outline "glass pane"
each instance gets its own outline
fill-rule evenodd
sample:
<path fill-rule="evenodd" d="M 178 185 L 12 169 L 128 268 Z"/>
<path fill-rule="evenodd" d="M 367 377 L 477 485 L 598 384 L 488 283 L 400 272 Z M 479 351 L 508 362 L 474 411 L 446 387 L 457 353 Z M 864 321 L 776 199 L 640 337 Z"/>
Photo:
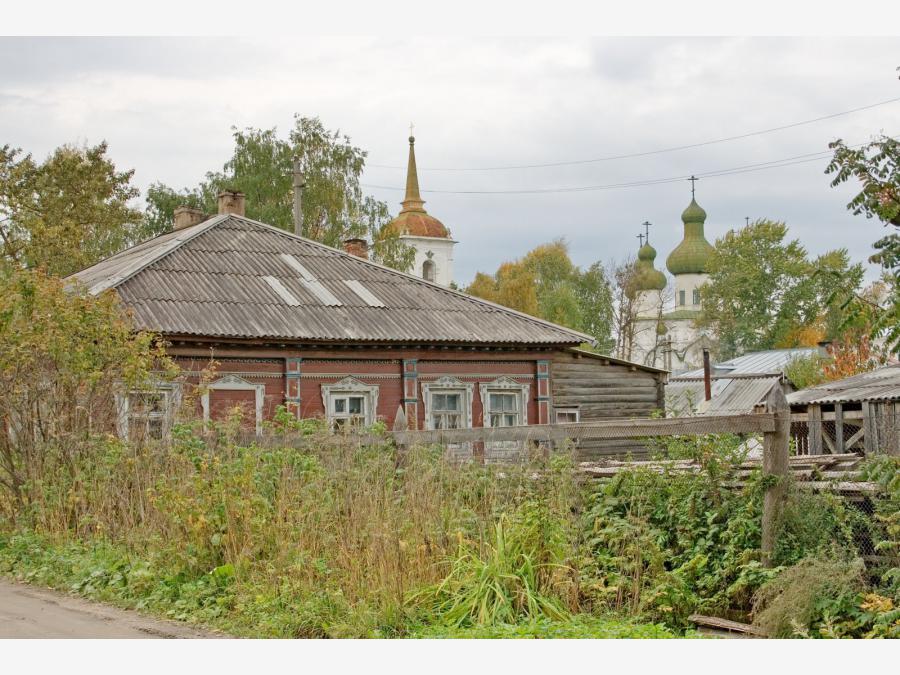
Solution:
<path fill-rule="evenodd" d="M 452 414 L 447 416 L 447 428 L 453 429 L 457 429 L 461 427 L 461 416 L 459 415 Z"/>
<path fill-rule="evenodd" d="M 442 410 L 446 409 L 446 402 L 447 394 L 436 394 L 432 394 L 432 403 L 435 410 Z"/>
<path fill-rule="evenodd" d="M 346 407 L 347 399 L 343 398 L 334 398 L 333 401 L 333 408 L 335 413 L 342 413 L 346 412 Z"/>
<path fill-rule="evenodd" d="M 461 410 L 460 399 L 461 398 L 459 394 L 447 394 L 446 397 L 446 410 L 457 411 Z"/>
<path fill-rule="evenodd" d="M 350 414 L 362 414 L 363 408 L 363 397 L 351 397 L 349 400 L 349 410 Z"/>
<path fill-rule="evenodd" d="M 504 426 L 518 426 L 518 414 L 507 414 L 503 416 L 504 420 Z"/>

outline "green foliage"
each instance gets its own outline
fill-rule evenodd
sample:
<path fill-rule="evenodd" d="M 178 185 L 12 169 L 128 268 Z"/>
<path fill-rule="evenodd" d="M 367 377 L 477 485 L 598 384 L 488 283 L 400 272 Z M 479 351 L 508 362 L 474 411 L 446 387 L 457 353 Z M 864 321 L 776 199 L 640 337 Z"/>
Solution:
<path fill-rule="evenodd" d="M 545 506 L 527 501 L 510 520 L 503 514 L 494 526 L 492 539 L 485 548 L 460 540 L 457 556 L 450 563 L 450 572 L 440 583 L 416 593 L 412 599 L 430 615 L 452 627 L 480 625 L 514 624 L 522 620 L 533 621 L 543 619 L 562 621 L 569 617 L 563 603 L 571 584 L 571 569 L 566 564 L 568 541 L 565 523 L 548 511 Z"/>
<path fill-rule="evenodd" d="M 594 337 L 600 351 L 612 350 L 613 296 L 604 268 L 598 261 L 584 271 L 574 265 L 569 257 L 567 244 L 561 239 L 534 248 L 519 260 L 502 264 L 493 276 L 479 272 L 465 292 L 528 314 L 584 332 Z"/>
<path fill-rule="evenodd" d="M 65 276 L 89 266 L 139 240 L 143 235 L 140 212 L 130 207 L 128 202 L 140 194 L 131 183 L 134 171 L 119 172 L 107 155 L 106 142 L 92 147 L 60 146 L 42 163 L 7 145 L 0 148 L 0 268 L 40 268 L 51 275 Z"/>
<path fill-rule="evenodd" d="M 797 389 L 803 389 L 820 384 L 825 381 L 824 369 L 831 359 L 818 353 L 815 353 L 805 357 L 797 357 L 793 359 L 785 366 L 784 371 L 785 376 L 793 385 Z"/>
<path fill-rule="evenodd" d="M 881 303 L 858 295 L 853 298 L 849 307 L 850 312 L 865 319 L 871 328 L 873 338 L 884 338 L 892 351 L 900 351 L 900 233 L 900 141 L 882 134 L 870 143 L 857 148 L 848 147 L 841 138 L 828 145 L 835 153 L 825 173 L 834 174 L 831 185 L 836 186 L 855 178 L 862 188 L 846 207 L 855 214 L 881 220 L 886 227 L 893 226 L 893 230 L 873 244 L 877 252 L 871 256 L 870 261 L 882 265 L 888 281 L 888 295 Z"/>
<path fill-rule="evenodd" d="M 736 231 L 731 231 L 717 241 L 707 264 L 709 280 L 700 291 L 704 300 L 700 323 L 713 328 L 719 341 L 720 357 L 726 359 L 748 352 L 782 347 L 813 346 L 820 340 L 837 337 L 844 318 L 846 303 L 859 287 L 863 276 L 862 265 L 850 263 L 846 249 L 830 251 L 812 260 L 798 240 L 786 241 L 787 228 L 783 223 L 760 220 Z"/>
<path fill-rule="evenodd" d="M 350 237 L 369 237 L 374 243 L 374 257 L 384 264 L 405 271 L 411 266 L 414 255 L 412 248 L 401 243 L 397 235 L 382 229 L 391 220 L 387 204 L 363 194 L 359 182 L 365 163 L 366 152 L 352 145 L 350 138 L 340 132 L 326 129 L 319 119 L 295 116 L 295 123 L 286 139 L 279 138 L 276 129 L 233 129 L 234 152 L 221 171 L 210 171 L 197 187 L 178 191 L 161 184 L 152 185 L 147 196 L 147 229 L 159 234 L 171 228 L 174 210 L 179 205 L 193 206 L 209 213 L 216 213 L 216 196 L 220 190 L 236 190 L 246 193 L 246 216 L 293 232 L 293 163 L 298 159 L 306 182 L 302 198 L 303 235 L 339 249 L 344 239 Z"/>
<path fill-rule="evenodd" d="M 52 477 L 57 481 L 72 480 L 81 461 L 93 468 L 90 459 L 103 443 L 103 436 L 115 430 L 116 413 L 114 393 L 124 387 L 138 388 L 148 381 L 154 369 L 162 370 L 161 376 L 174 376 L 174 368 L 150 333 L 136 332 L 114 293 L 92 297 L 39 270 L 18 270 L 0 278 L 0 417 L 5 421 L 0 436 L 0 513 L 11 518 L 44 495 L 39 482 Z M 79 510 L 78 503 L 69 504 L 67 517 L 73 517 Z"/>

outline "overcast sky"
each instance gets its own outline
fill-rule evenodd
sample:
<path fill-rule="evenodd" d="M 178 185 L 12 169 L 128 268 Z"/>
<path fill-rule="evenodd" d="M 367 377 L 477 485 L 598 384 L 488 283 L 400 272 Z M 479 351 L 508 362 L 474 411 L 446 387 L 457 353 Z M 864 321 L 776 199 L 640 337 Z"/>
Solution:
<path fill-rule="evenodd" d="M 405 167 L 409 123 L 414 122 L 421 184 L 428 211 L 447 225 L 456 239 L 456 279 L 465 285 L 477 270 L 489 271 L 545 241 L 564 236 L 577 265 L 620 258 L 635 252 L 641 223 L 649 220 L 659 268 L 681 236 L 680 214 L 691 198 L 687 181 L 631 188 L 540 194 L 443 194 L 428 190 L 471 191 L 535 190 L 615 184 L 683 176 L 819 153 L 836 136 L 857 144 L 880 132 L 900 134 L 900 101 L 777 132 L 680 151 L 593 163 L 503 171 L 437 171 L 428 168 L 471 168 L 563 162 L 646 152 L 728 137 L 816 118 L 900 97 L 900 38 L 618 38 L 578 39 L 316 38 L 269 39 L 208 38 L 0 39 L 0 140 L 43 157 L 61 143 L 106 141 L 119 168 L 135 168 L 135 182 L 142 191 L 154 180 L 176 187 L 194 186 L 208 170 L 219 169 L 232 150 L 230 126 L 278 127 L 285 136 L 295 113 L 320 117 L 328 128 L 339 128 L 369 153 L 369 164 Z M 830 188 L 825 158 L 791 166 L 701 179 L 696 197 L 708 214 L 706 237 L 712 241 L 748 217 L 782 219 L 812 253 L 845 246 L 854 258 L 864 261 L 882 230 L 879 224 L 845 211 L 853 187 Z M 399 210 L 405 170 L 369 166 L 364 178 L 370 192 Z"/>

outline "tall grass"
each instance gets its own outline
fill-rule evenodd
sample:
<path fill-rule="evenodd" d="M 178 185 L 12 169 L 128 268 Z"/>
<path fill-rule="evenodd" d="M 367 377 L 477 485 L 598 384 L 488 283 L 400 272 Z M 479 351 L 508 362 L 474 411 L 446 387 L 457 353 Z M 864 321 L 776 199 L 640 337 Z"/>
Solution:
<path fill-rule="evenodd" d="M 264 444 L 240 445 L 222 437 L 211 439 L 182 426 L 169 446 L 133 446 L 114 439 L 100 440 L 77 466 L 61 463 L 29 488 L 32 497 L 28 521 L 32 530 L 56 542 L 75 541 L 114 544 L 136 559 L 146 560 L 160 576 L 198 580 L 214 571 L 229 578 L 229 604 L 258 607 L 260 612 L 282 616 L 272 634 L 317 636 L 336 633 L 402 632 L 421 613 L 417 592 L 441 582 L 455 567 L 462 545 L 473 559 L 495 557 L 500 514 L 518 512 L 525 504 L 538 505 L 546 520 L 571 524 L 579 492 L 567 460 L 557 457 L 552 464 L 492 467 L 448 465 L 439 449 L 414 448 L 399 459 L 391 446 L 361 446 L 347 438 L 319 433 L 306 436 L 300 449 L 277 437 Z M 528 583 L 537 591 L 548 587 L 543 579 L 552 575 L 542 546 L 534 559 L 530 548 L 518 561 L 531 566 Z M 566 597 L 540 598 L 545 616 L 561 616 L 571 606 Z M 556 542 L 552 564 L 559 564 L 570 541 Z M 540 536 L 521 523 L 517 542 Z M 256 615 L 246 621 L 270 620 Z"/>

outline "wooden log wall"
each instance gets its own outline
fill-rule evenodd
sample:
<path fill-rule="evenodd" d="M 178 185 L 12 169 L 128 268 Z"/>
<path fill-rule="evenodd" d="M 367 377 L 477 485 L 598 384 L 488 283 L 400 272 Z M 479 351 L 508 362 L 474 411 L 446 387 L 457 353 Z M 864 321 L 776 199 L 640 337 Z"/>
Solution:
<path fill-rule="evenodd" d="M 551 365 L 551 422 L 555 421 L 555 409 L 578 408 L 581 422 L 586 422 L 622 418 L 647 417 L 664 408 L 664 374 L 582 353 L 572 351 L 555 353 Z M 647 457 L 648 448 L 638 440 L 622 438 L 618 439 L 587 439 L 580 441 L 577 448 L 579 457 L 585 461 L 604 457 L 632 455 L 636 458 Z"/>

